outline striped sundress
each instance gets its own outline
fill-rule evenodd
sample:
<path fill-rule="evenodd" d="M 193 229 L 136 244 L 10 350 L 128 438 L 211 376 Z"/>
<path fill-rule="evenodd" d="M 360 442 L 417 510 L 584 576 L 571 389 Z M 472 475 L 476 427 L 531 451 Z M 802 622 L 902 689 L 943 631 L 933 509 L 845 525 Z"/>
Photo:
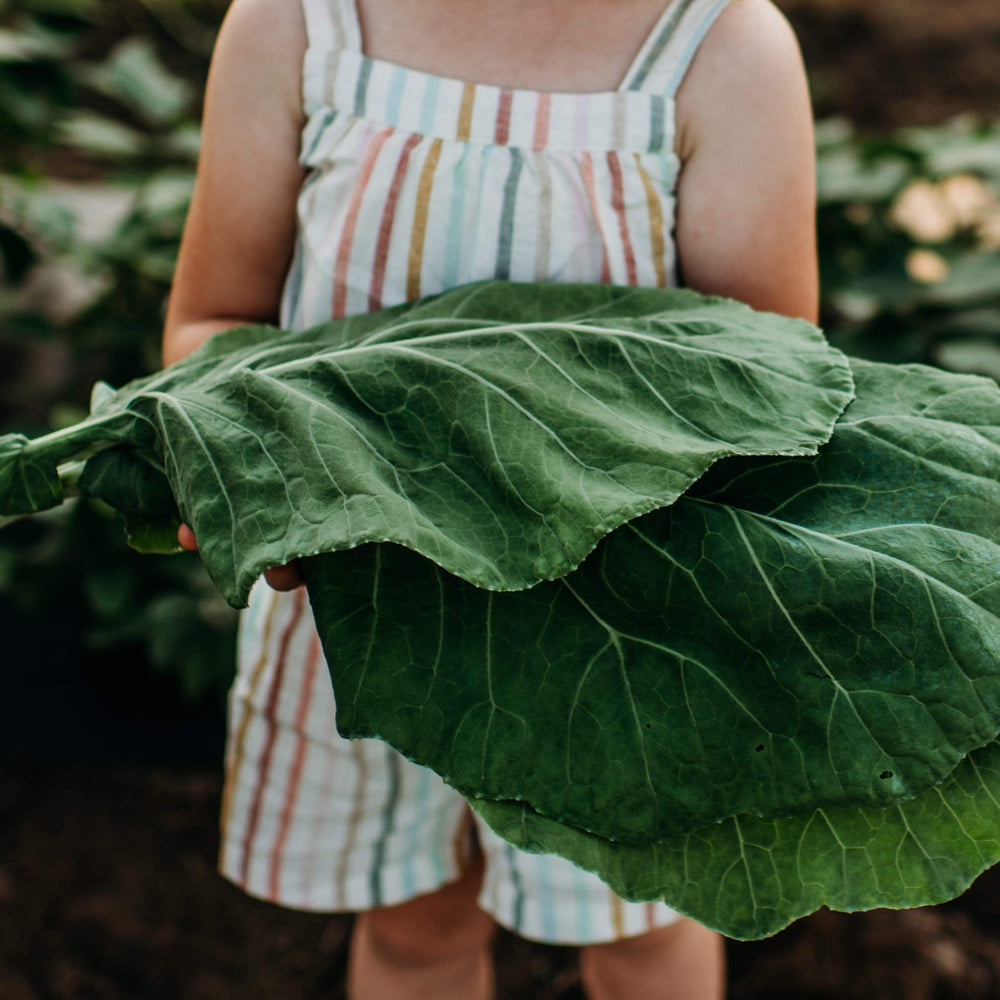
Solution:
<path fill-rule="evenodd" d="M 302 78 L 306 121 L 300 154 L 307 175 L 298 200 L 298 238 L 283 294 L 281 322 L 285 329 L 303 329 L 335 317 L 375 310 L 483 278 L 663 286 L 675 284 L 674 199 L 680 164 L 674 149 L 674 97 L 700 42 L 729 0 L 671 0 L 616 91 L 589 93 L 534 92 L 440 77 L 365 56 L 354 0 L 302 0 L 309 37 Z M 378 740 L 344 741 L 335 730 L 333 693 L 304 592 L 278 593 L 258 584 L 240 624 L 237 677 L 231 692 L 220 871 L 250 894 L 296 908 L 326 911 L 362 910 L 404 901 L 456 880 L 478 843 L 487 860 L 480 905 L 500 923 L 526 937 L 551 943 L 591 944 L 639 934 L 678 919 L 666 905 L 625 903 L 595 877 L 558 858 L 519 853 L 472 819 L 463 799 L 430 771 L 409 762 Z"/>

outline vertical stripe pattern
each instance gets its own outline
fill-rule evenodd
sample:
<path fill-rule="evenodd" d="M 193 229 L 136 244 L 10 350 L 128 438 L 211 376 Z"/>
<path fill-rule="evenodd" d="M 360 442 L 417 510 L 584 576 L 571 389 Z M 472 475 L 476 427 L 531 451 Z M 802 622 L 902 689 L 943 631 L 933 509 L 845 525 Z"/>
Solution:
<path fill-rule="evenodd" d="M 674 95 L 702 40 L 728 0 L 670 0 L 617 91 L 593 93 L 533 92 L 436 76 L 364 56 L 355 0 L 302 0 L 309 40 L 303 71 L 304 126 L 300 158 L 307 177 L 298 201 L 299 234 L 282 301 L 282 325 L 295 329 L 398 303 L 483 278 L 669 286 L 675 276 L 674 199 L 679 166 L 674 150 Z M 593 943 L 638 934 L 677 919 L 663 904 L 625 904 L 596 878 L 557 858 L 523 855 L 472 821 L 465 802 L 434 773 L 411 764 L 378 740 L 345 741 L 336 733 L 333 691 L 302 590 L 282 595 L 257 586 L 241 624 L 238 675 L 231 697 L 219 869 L 254 895 L 304 909 L 355 910 L 409 900 L 457 878 L 478 843 L 487 858 L 481 904 L 503 924 L 529 937 L 554 943 Z"/>

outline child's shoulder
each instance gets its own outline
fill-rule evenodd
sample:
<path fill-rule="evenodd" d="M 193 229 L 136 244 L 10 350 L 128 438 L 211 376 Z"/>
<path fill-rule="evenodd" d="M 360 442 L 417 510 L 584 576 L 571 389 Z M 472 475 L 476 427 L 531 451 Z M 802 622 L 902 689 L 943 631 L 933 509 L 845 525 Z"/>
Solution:
<path fill-rule="evenodd" d="M 238 110 L 252 112 L 255 107 L 261 112 L 261 121 L 270 121 L 276 112 L 296 122 L 301 116 L 302 90 L 302 63 L 307 45 L 305 17 L 300 0 L 233 0 L 223 20 L 215 46 L 209 78 L 208 96 L 211 101 L 214 90 L 230 97 Z"/>
<path fill-rule="evenodd" d="M 807 91 L 805 72 L 797 39 L 788 21 L 771 0 L 730 0 L 702 42 L 678 94 L 678 137 L 682 155 L 691 149 L 699 133 L 711 128 L 731 128 L 735 122 L 751 128 L 774 119 L 772 106 L 792 100 L 798 102 Z"/>

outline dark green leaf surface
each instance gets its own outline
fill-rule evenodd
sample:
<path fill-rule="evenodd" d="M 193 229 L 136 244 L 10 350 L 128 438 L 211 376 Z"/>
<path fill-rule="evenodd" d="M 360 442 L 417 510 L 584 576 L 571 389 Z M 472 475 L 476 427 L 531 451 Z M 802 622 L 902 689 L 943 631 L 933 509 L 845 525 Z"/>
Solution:
<path fill-rule="evenodd" d="M 718 464 L 687 496 L 610 534 L 575 573 L 524 592 L 497 595 L 473 588 L 396 545 L 313 559 L 306 566 L 311 599 L 332 672 L 342 734 L 384 738 L 408 757 L 432 767 L 467 796 L 523 800 L 545 816 L 617 841 L 646 842 L 682 834 L 735 815 L 778 816 L 843 803 L 879 807 L 906 800 L 947 777 L 965 753 L 994 739 L 1000 726 L 1000 390 L 990 381 L 919 368 L 854 363 L 859 395 L 838 423 L 831 441 L 816 457 L 733 459 Z"/>
<path fill-rule="evenodd" d="M 606 840 L 542 817 L 521 803 L 473 801 L 472 806 L 499 835 L 524 851 L 556 853 L 597 874 L 615 891 L 629 900 L 663 900 L 676 909 L 729 936 L 744 940 L 772 935 L 797 918 L 825 906 L 835 910 L 854 911 L 880 907 L 905 908 L 942 902 L 961 894 L 983 870 L 1000 860 L 1000 745 L 993 743 L 966 756 L 944 782 L 900 806 L 881 809 L 849 807 L 810 810 L 795 816 L 770 820 L 740 815 L 711 827 L 650 845 L 626 845 Z"/>
<path fill-rule="evenodd" d="M 227 600 L 239 606 L 263 570 L 297 557 L 380 541 L 397 541 L 479 587 L 513 591 L 572 571 L 604 535 L 638 514 L 672 502 L 719 458 L 735 454 L 811 454 L 824 442 L 853 390 L 847 361 L 810 325 L 682 291 L 593 286 L 487 283 L 293 335 L 252 328 L 227 332 L 161 374 L 135 382 L 102 401 L 89 421 L 20 448 L 0 470 L 0 482 L 45 466 L 53 476 L 58 465 L 85 452 L 125 443 L 146 465 L 164 470 L 182 517 L 193 527 L 208 571 Z M 0 493 L 0 515 L 11 501 Z"/>

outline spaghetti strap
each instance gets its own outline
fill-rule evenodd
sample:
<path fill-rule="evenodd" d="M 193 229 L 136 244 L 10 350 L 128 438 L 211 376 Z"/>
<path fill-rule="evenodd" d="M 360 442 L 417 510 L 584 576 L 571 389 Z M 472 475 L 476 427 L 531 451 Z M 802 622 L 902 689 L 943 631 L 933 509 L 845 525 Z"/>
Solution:
<path fill-rule="evenodd" d="M 361 52 L 362 42 L 359 17 L 353 0 L 301 0 L 306 22 L 309 47 L 327 52 L 339 49 L 349 49 Z"/>
<path fill-rule="evenodd" d="M 652 92 L 667 97 L 675 96 L 701 42 L 716 19 L 728 5 L 731 0 L 671 0 L 628 71 L 621 89 Z"/>

